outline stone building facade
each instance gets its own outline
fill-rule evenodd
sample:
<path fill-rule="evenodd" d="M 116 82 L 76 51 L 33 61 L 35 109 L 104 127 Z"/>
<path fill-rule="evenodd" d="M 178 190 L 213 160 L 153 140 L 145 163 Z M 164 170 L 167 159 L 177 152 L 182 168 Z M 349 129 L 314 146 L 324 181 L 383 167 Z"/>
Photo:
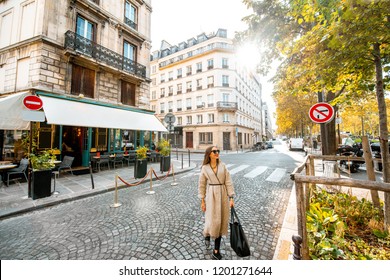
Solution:
<path fill-rule="evenodd" d="M 2 0 L 0 4 L 0 96 L 22 92 L 102 106 L 110 107 L 120 110 L 127 110 L 149 115 L 154 113 L 149 110 L 150 76 L 149 70 L 151 41 L 150 34 L 152 9 L 150 0 L 72 0 L 56 1 L 34 0 Z M 144 144 L 145 133 L 152 140 L 152 132 L 134 131 L 130 132 L 132 125 L 126 125 L 119 132 L 109 127 L 105 129 L 92 128 L 92 132 L 81 128 L 85 140 L 77 139 L 75 141 L 85 142 L 86 134 L 90 137 L 88 149 L 107 151 L 115 151 L 130 142 L 134 145 Z M 46 130 L 51 129 L 52 137 L 44 148 L 60 148 L 63 130 L 75 130 L 75 128 L 61 127 L 65 123 L 44 124 Z M 86 165 L 86 161 L 80 158 L 80 164 Z M 81 120 L 80 127 L 85 127 Z M 126 138 L 122 135 L 126 130 Z M 129 119 L 128 122 L 137 121 Z"/>
<path fill-rule="evenodd" d="M 237 51 L 232 39 L 227 38 L 227 30 L 220 29 L 216 32 L 208 35 L 202 33 L 195 38 L 191 38 L 176 45 L 172 45 L 165 41 L 160 44 L 162 49 L 152 52 L 151 69 L 151 76 L 152 82 L 150 100 L 151 110 L 155 111 L 162 120 L 169 114 L 173 114 L 175 118 L 169 137 L 175 146 L 194 150 L 203 149 L 211 145 L 216 145 L 224 150 L 233 150 L 252 147 L 254 143 L 262 140 L 264 128 L 262 116 L 262 88 L 257 76 L 240 63 L 237 57 Z"/>

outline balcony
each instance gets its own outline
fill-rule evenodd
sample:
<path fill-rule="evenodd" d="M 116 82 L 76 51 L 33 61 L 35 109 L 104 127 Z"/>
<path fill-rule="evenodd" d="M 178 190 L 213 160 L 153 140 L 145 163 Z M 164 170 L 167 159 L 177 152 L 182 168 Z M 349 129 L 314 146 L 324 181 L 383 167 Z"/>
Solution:
<path fill-rule="evenodd" d="M 126 17 L 124 17 L 124 20 L 125 24 L 126 24 L 135 30 L 137 30 L 137 24 L 128 18 Z"/>
<path fill-rule="evenodd" d="M 237 102 L 226 102 L 220 101 L 218 102 L 217 103 L 217 110 L 222 111 L 236 111 L 238 107 L 237 104 Z"/>
<path fill-rule="evenodd" d="M 113 51 L 98 44 L 75 33 L 71 31 L 67 31 L 65 35 L 65 48 L 68 49 L 73 50 L 84 55 L 92 58 L 99 62 L 115 68 L 122 71 L 138 76 L 139 78 L 146 79 L 146 67 Z"/>

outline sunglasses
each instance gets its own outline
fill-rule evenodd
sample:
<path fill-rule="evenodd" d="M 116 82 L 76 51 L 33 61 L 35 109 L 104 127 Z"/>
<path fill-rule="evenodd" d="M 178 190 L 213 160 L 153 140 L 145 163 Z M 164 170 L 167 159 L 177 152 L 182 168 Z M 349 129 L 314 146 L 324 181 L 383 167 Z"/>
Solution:
<path fill-rule="evenodd" d="M 219 155 L 220 151 L 221 150 L 213 150 L 210 152 L 214 152 L 212 153 L 217 154 L 218 153 Z"/>

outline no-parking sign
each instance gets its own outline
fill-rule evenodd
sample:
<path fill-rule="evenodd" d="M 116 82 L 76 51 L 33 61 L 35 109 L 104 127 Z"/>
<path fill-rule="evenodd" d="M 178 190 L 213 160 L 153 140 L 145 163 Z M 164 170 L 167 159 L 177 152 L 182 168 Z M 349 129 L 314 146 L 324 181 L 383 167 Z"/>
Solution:
<path fill-rule="evenodd" d="M 327 103 L 322 102 L 314 105 L 310 108 L 309 112 L 309 116 L 312 121 L 316 123 L 326 123 L 332 120 L 334 116 L 334 109 L 331 105 Z"/>

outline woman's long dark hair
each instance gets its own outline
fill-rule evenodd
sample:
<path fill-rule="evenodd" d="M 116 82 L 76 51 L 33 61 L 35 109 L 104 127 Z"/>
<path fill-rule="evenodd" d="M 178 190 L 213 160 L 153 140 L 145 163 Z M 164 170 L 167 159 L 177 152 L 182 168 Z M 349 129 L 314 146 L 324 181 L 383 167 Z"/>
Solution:
<path fill-rule="evenodd" d="M 217 146 L 212 146 L 208 147 L 205 151 L 204 159 L 202 165 L 206 165 L 210 163 L 210 155 L 213 148 L 216 147 L 217 149 Z M 219 164 L 219 157 L 217 160 L 217 164 Z"/>

